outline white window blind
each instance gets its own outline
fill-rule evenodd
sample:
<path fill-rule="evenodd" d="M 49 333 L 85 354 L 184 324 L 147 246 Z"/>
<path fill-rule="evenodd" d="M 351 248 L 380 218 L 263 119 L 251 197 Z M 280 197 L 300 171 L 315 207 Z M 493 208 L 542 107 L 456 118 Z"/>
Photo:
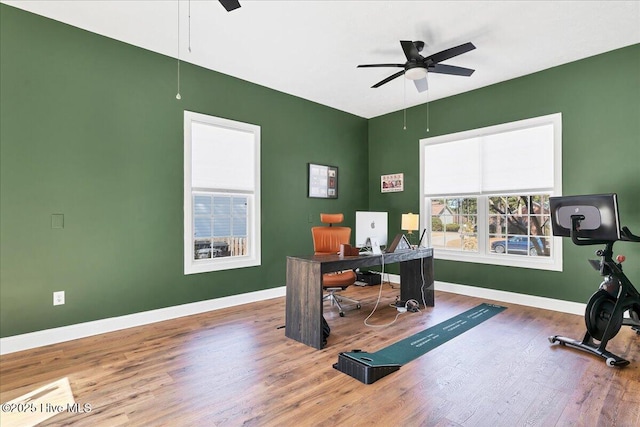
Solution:
<path fill-rule="evenodd" d="M 523 191 L 553 187 L 554 175 L 554 168 L 553 155 L 554 143 L 553 124 L 546 125 L 510 131 L 482 137 L 482 192 Z"/>
<path fill-rule="evenodd" d="M 472 138 L 439 144 L 427 145 L 425 151 L 425 167 L 424 172 L 425 180 L 424 184 L 425 192 L 429 194 L 473 194 L 481 191 L 481 165 L 479 161 L 481 153 L 481 138 Z"/>
<path fill-rule="evenodd" d="M 529 191 L 554 187 L 554 125 L 547 124 L 466 139 L 432 144 L 426 144 L 424 152 L 424 188 L 426 194 L 450 195 L 463 194 L 484 194 L 488 193 Z"/>
<path fill-rule="evenodd" d="M 255 157 L 254 153 L 255 139 L 254 132 L 243 132 L 236 130 L 194 121 L 192 125 L 192 187 L 199 188 L 220 189 L 242 191 L 252 191 L 255 186 Z"/>

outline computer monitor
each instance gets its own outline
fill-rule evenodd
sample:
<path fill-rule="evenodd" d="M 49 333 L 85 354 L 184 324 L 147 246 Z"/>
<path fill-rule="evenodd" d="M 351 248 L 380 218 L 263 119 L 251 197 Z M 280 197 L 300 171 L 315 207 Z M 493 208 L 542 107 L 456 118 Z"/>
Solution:
<path fill-rule="evenodd" d="M 388 212 L 382 212 L 356 211 L 356 222 L 355 245 L 357 247 L 365 247 L 368 238 L 374 238 L 378 240 L 380 246 L 387 246 L 388 230 Z"/>
<path fill-rule="evenodd" d="M 598 240 L 610 240 L 614 241 L 620 239 L 620 231 L 619 218 L 616 193 L 608 194 L 550 197 L 550 204 L 552 220 L 552 228 L 554 236 L 570 237 L 572 226 L 572 216 L 579 215 L 583 217 L 580 222 L 577 237 Z"/>

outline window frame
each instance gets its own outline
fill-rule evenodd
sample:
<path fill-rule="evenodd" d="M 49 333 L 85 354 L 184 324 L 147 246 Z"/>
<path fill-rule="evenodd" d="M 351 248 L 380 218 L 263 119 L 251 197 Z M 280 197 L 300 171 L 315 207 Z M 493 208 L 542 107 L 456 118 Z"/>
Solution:
<path fill-rule="evenodd" d="M 260 214 L 261 210 L 260 195 L 260 126 L 184 110 L 184 177 L 183 205 L 184 219 L 184 275 L 257 266 L 261 265 L 261 223 Z M 253 171 L 254 177 L 253 188 L 241 190 L 229 188 L 197 188 L 192 186 L 192 123 L 203 124 L 240 132 L 253 134 Z M 238 195 L 247 196 L 248 200 L 247 213 L 247 243 L 248 249 L 246 255 L 217 257 L 202 259 L 195 259 L 195 248 L 193 198 L 194 193 L 228 196 Z"/>
<path fill-rule="evenodd" d="M 485 264 L 517 267 L 556 271 L 563 271 L 562 238 L 551 235 L 551 255 L 547 257 L 536 257 L 513 254 L 492 254 L 488 245 L 489 233 L 489 197 L 504 196 L 548 194 L 552 196 L 562 196 L 562 116 L 560 112 L 548 115 L 439 136 L 419 140 L 420 149 L 420 209 L 421 227 L 426 230 L 427 245 L 431 246 L 432 240 L 431 217 L 432 219 L 431 199 L 477 197 L 477 226 L 478 252 L 434 248 L 434 258 L 438 259 Z M 429 195 L 425 194 L 425 151 L 427 146 L 431 144 L 441 144 L 541 126 L 553 125 L 553 183 L 552 187 L 525 189 L 495 193 L 482 192 L 463 194 L 437 194 Z"/>

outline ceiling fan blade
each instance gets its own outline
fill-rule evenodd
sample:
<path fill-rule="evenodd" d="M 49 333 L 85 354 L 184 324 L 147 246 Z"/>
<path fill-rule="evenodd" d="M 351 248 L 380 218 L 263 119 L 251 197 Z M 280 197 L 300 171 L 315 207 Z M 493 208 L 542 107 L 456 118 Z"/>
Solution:
<path fill-rule="evenodd" d="M 408 61 L 416 60 L 414 61 L 422 61 L 423 57 L 420 55 L 418 50 L 414 42 L 410 41 L 400 41 L 402 48 Z"/>
<path fill-rule="evenodd" d="M 364 65 L 358 65 L 357 68 L 374 67 L 399 67 L 404 68 L 404 64 L 366 64 Z"/>
<path fill-rule="evenodd" d="M 414 80 L 414 83 L 418 92 L 425 92 L 428 88 L 427 78 L 425 76 L 424 78 L 416 80 Z"/>
<path fill-rule="evenodd" d="M 477 48 L 470 42 L 448 49 L 426 57 L 426 59 L 434 63 L 438 63 L 462 54 L 470 51 Z"/>
<path fill-rule="evenodd" d="M 372 88 L 377 88 L 386 83 L 404 74 L 404 70 L 402 70 L 388 77 L 372 86 Z"/>
<path fill-rule="evenodd" d="M 228 12 L 237 9 L 241 7 L 239 1 L 240 0 L 219 0 L 219 1 Z"/>
<path fill-rule="evenodd" d="M 451 75 L 466 76 L 471 76 L 475 70 L 467 68 L 461 67 L 442 64 L 437 64 L 428 67 L 428 71 L 434 73 L 447 74 Z"/>

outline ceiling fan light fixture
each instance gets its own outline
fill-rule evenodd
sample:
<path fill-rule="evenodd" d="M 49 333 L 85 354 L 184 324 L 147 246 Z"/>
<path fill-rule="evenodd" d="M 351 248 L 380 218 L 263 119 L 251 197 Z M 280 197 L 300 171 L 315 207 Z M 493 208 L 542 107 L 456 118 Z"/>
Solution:
<path fill-rule="evenodd" d="M 407 69 L 404 74 L 407 79 L 412 80 L 419 80 L 425 78 L 427 75 L 427 69 L 422 67 L 415 67 L 413 68 Z"/>
<path fill-rule="evenodd" d="M 403 75 L 409 80 L 413 80 L 419 93 L 427 90 L 427 73 L 432 73 L 462 76 L 471 76 L 475 70 L 462 67 L 443 64 L 439 63 L 475 49 L 475 46 L 470 42 L 424 57 L 419 52 L 423 50 L 424 42 L 418 41 L 411 41 L 401 40 L 400 43 L 407 60 L 404 64 L 398 63 L 370 64 L 358 65 L 358 68 L 365 67 L 385 67 L 404 68 L 370 87 L 377 88 Z"/>

